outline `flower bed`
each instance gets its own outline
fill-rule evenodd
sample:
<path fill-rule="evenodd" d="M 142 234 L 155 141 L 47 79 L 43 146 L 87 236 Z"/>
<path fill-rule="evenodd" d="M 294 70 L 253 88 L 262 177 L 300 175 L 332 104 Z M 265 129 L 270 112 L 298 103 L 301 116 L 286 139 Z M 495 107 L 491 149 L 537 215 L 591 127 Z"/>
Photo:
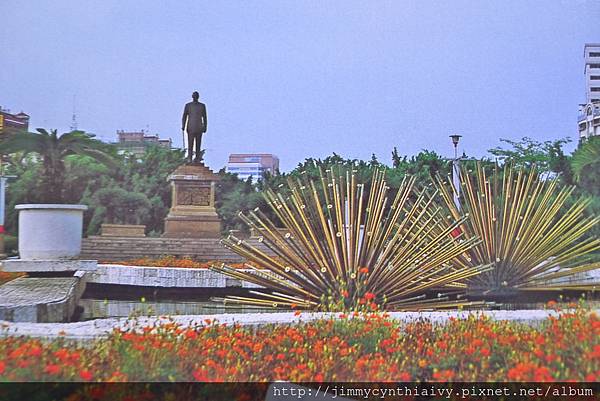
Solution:
<path fill-rule="evenodd" d="M 13 272 L 5 272 L 0 270 L 0 285 L 4 284 L 12 280 L 26 275 L 25 273 Z"/>
<path fill-rule="evenodd" d="M 199 262 L 189 258 L 178 258 L 174 256 L 163 256 L 159 258 L 140 258 L 121 261 L 107 261 L 109 260 L 100 261 L 101 264 L 112 264 L 132 266 L 151 267 L 164 267 L 187 268 L 207 269 L 214 264 L 220 264 L 221 262 L 217 261 Z M 227 265 L 237 268 L 245 268 L 244 263 L 237 263 L 229 264 Z"/>
<path fill-rule="evenodd" d="M 438 325 L 425 321 L 402 326 L 380 314 L 352 314 L 337 320 L 322 320 L 305 324 L 264 326 L 257 329 L 236 326 L 230 327 L 209 321 L 207 326 L 194 329 L 181 328 L 173 322 L 156 327 L 137 328 L 124 331 L 115 330 L 109 337 L 86 346 L 70 343 L 63 339 L 47 341 L 22 337 L 0 338 L 0 381 L 273 381 L 466 381 L 600 381 L 600 317 L 582 308 L 547 319 L 541 326 L 534 327 L 503 321 L 494 321 L 475 315 L 463 320 L 451 319 L 448 324 Z"/>

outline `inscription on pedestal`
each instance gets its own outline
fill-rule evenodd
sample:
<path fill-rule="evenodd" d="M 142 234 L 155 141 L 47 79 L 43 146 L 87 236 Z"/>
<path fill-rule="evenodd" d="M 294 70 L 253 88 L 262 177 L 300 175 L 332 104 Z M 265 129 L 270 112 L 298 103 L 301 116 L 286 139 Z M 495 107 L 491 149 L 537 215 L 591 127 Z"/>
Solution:
<path fill-rule="evenodd" d="M 211 202 L 211 190 L 210 183 L 205 184 L 189 183 L 178 183 L 175 188 L 176 198 L 176 205 L 187 206 L 210 206 Z"/>

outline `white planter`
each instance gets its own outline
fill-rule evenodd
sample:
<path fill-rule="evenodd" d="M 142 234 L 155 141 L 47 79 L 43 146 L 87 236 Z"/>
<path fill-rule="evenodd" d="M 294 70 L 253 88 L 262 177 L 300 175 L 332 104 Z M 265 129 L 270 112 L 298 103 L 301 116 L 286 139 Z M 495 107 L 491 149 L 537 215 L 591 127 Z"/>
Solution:
<path fill-rule="evenodd" d="M 83 222 L 83 213 L 88 207 L 84 205 L 52 204 L 22 204 L 14 206 L 19 212 L 19 231 L 18 244 L 20 259 L 38 260 L 74 259 L 79 256 L 81 249 Z"/>

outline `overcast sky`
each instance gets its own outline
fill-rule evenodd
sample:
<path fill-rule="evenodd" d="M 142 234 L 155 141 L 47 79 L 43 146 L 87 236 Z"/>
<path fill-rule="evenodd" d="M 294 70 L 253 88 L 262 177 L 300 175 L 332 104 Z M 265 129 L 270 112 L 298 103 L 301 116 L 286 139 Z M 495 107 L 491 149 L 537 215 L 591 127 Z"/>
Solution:
<path fill-rule="evenodd" d="M 582 50 L 585 42 L 600 42 L 600 0 L 512 1 L 282 1 L 75 1 L 26 1 L 0 0 L 0 105 L 14 112 L 23 111 L 31 115 L 31 127 L 57 128 L 65 132 L 70 127 L 74 100 L 79 128 L 96 134 L 104 140 L 116 140 L 116 130 L 148 130 L 181 145 L 181 113 L 193 90 L 198 90 L 208 112 L 208 132 L 203 142 L 208 165 L 216 170 L 225 164 L 229 153 L 261 152 L 278 154 L 283 170 L 289 170 L 306 157 L 323 157 L 335 152 L 347 157 L 368 159 L 372 153 L 388 164 L 393 146 L 409 156 L 425 148 L 452 155 L 449 133 L 463 134 L 462 148 L 471 156 L 482 156 L 502 138 L 532 137 L 542 140 L 576 136 L 577 105 L 585 100 Z"/>

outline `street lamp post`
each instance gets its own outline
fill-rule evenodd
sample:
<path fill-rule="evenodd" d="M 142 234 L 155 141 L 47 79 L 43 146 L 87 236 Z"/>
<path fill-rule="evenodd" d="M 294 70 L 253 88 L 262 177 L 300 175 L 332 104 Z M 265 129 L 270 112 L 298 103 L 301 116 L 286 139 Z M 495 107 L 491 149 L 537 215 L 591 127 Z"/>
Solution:
<path fill-rule="evenodd" d="M 459 141 L 462 135 L 454 134 L 449 136 L 452 140 L 454 147 L 454 158 L 452 161 L 452 171 L 453 195 L 454 202 L 459 212 L 461 208 L 460 201 L 460 160 L 458 156 L 458 149 L 457 149 Z"/>
<path fill-rule="evenodd" d="M 7 183 L 10 178 L 15 178 L 15 176 L 5 175 L 4 172 L 4 167 L 2 157 L 0 154 L 0 258 L 6 257 L 5 250 L 5 242 L 4 244 L 5 236 L 5 231 L 4 227 L 5 221 L 5 195 L 6 187 Z"/>

